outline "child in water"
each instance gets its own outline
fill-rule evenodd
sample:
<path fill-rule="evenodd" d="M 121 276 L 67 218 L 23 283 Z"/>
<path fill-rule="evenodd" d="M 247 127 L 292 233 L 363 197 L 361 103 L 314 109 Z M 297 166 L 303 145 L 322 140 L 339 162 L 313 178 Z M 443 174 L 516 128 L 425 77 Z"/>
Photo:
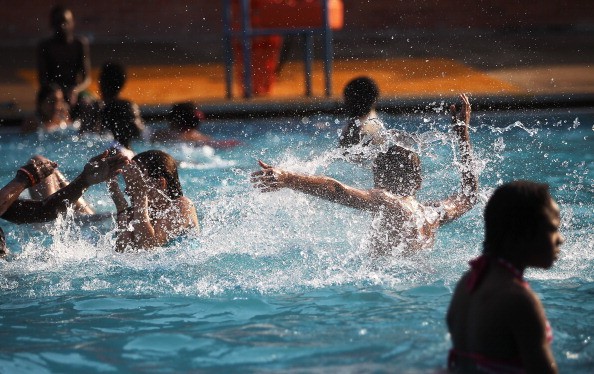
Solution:
<path fill-rule="evenodd" d="M 148 249 L 160 246 L 190 230 L 199 228 L 198 219 L 194 205 L 188 198 L 183 195 L 175 161 L 171 156 L 164 152 L 156 150 L 150 150 L 139 154 L 134 157 L 131 164 L 125 169 L 123 174 L 126 185 L 126 193 L 130 198 L 131 206 L 129 207 L 124 195 L 116 183 L 109 183 L 110 191 L 117 210 L 117 225 L 119 233 L 116 242 L 116 251 L 121 252 L 127 248 Z"/>
<path fill-rule="evenodd" d="M 232 148 L 242 143 L 234 139 L 218 140 L 200 131 L 200 126 L 205 117 L 203 112 L 197 109 L 196 105 L 191 102 L 183 102 L 173 105 L 169 117 L 169 126 L 167 130 L 157 131 L 152 137 L 152 142 L 165 142 L 186 143 L 198 146 L 207 146 L 218 149 Z"/>
<path fill-rule="evenodd" d="M 453 345 L 448 358 L 448 368 L 450 372 L 463 373 L 556 373 L 557 369 L 551 348 L 552 332 L 545 315 L 544 309 L 538 297 L 523 278 L 524 269 L 529 268 L 549 269 L 558 257 L 559 249 L 564 239 L 559 231 L 560 221 L 559 207 L 550 195 L 548 185 L 527 181 L 515 181 L 498 187 L 489 200 L 484 210 L 485 234 L 482 255 L 470 262 L 470 270 L 463 275 L 456 287 L 447 314 L 447 323 Z"/>
<path fill-rule="evenodd" d="M 261 169 L 252 174 L 252 183 L 264 192 L 269 192 L 284 188 L 289 188 L 357 209 L 370 211 L 373 215 L 374 223 L 370 241 L 372 255 L 387 255 L 392 253 L 393 249 L 399 249 L 403 254 L 432 246 L 438 227 L 443 224 L 455 220 L 472 208 L 475 203 L 478 190 L 478 179 L 473 171 L 468 128 L 470 119 L 470 104 L 466 95 L 461 94 L 463 105 L 459 114 L 454 105 L 450 108 L 463 164 L 461 191 L 441 201 L 422 203 L 417 200 L 416 195 L 421 186 L 421 175 L 420 160 L 417 154 L 398 145 L 391 146 L 386 152 L 379 153 L 373 164 L 374 188 L 366 190 L 354 188 L 326 176 L 304 175 L 276 168 L 259 161 Z"/>
<path fill-rule="evenodd" d="M 57 84 L 50 84 L 41 87 L 37 93 L 36 102 L 36 109 L 33 117 L 25 118 L 21 126 L 21 133 L 31 133 L 40 130 L 47 132 L 52 132 L 67 129 L 72 123 L 69 113 L 69 105 L 65 100 L 63 92 Z"/>

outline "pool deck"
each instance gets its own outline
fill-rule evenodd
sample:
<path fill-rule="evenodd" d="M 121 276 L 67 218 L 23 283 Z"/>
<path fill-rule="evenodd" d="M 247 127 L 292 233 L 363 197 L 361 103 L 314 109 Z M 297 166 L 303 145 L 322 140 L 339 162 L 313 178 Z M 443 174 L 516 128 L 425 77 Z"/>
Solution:
<path fill-rule="evenodd" d="M 455 100 L 458 91 L 469 93 L 477 110 L 555 107 L 594 107 L 594 29 L 566 30 L 532 30 L 527 36 L 525 32 L 475 32 L 424 34 L 412 33 L 394 38 L 392 33 L 362 35 L 356 42 L 343 38 L 335 38 L 331 97 L 325 97 L 323 66 L 317 50 L 313 68 L 312 81 L 313 97 L 305 97 L 304 67 L 300 57 L 300 46 L 293 50 L 293 56 L 283 66 L 269 95 L 250 99 L 242 98 L 238 83 L 233 87 L 233 99 L 227 99 L 225 93 L 225 71 L 221 58 L 204 52 L 196 52 L 195 46 L 182 46 L 163 43 L 141 43 L 125 45 L 91 44 L 93 91 L 97 91 L 98 68 L 104 60 L 117 60 L 125 64 L 129 77 L 121 97 L 138 102 L 146 118 L 165 114 L 173 102 L 195 100 L 209 118 L 257 116 L 292 115 L 320 112 L 333 113 L 340 107 L 342 87 L 354 76 L 368 75 L 377 81 L 381 92 L 379 110 L 396 112 L 422 108 L 434 102 Z M 36 86 L 34 46 L 0 47 L 3 56 L 0 66 L 0 126 L 14 125 L 33 111 Z M 222 48 L 214 43 L 201 49 Z"/>

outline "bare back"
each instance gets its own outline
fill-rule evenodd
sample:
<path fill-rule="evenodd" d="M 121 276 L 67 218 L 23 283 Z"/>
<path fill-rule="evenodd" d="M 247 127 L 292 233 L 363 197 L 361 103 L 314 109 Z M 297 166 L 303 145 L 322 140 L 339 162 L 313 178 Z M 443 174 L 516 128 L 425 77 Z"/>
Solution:
<path fill-rule="evenodd" d="M 555 364 L 550 348 L 547 334 L 550 330 L 542 305 L 534 293 L 526 284 L 510 275 L 508 270 L 499 266 L 490 266 L 478 288 L 471 293 L 466 287 L 470 273 L 466 274 L 459 282 L 456 288 L 447 315 L 447 322 L 457 357 L 456 362 L 457 370 L 464 372 L 472 372 L 476 370 L 477 358 L 502 365 L 516 365 L 523 368 L 528 372 L 547 373 Z M 548 368 L 534 364 L 548 362 Z M 536 347 L 540 349 L 528 351 L 528 347 Z"/>
<path fill-rule="evenodd" d="M 381 189 L 374 189 L 369 191 L 372 198 L 378 202 L 373 211 L 373 219 L 370 236 L 371 247 L 374 255 L 386 255 L 392 253 L 396 250 L 398 252 L 407 253 L 432 246 L 434 241 L 436 231 L 439 225 L 439 216 L 436 210 L 431 207 L 427 207 L 418 202 L 414 197 L 400 197 Z"/>

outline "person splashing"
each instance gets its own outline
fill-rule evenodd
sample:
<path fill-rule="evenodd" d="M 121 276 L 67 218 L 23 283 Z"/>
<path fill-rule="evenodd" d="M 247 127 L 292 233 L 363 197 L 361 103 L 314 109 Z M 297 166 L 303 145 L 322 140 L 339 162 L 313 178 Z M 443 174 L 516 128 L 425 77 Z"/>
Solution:
<path fill-rule="evenodd" d="M 131 201 L 132 206 L 128 207 L 127 201 L 118 184 L 111 181 L 108 186 L 117 210 L 117 226 L 118 234 L 116 242 L 116 251 L 121 252 L 127 248 L 142 249 L 149 249 L 160 246 L 192 229 L 198 230 L 199 225 L 195 207 L 191 201 L 183 195 L 175 160 L 167 153 L 155 149 L 137 154 L 129 166 L 125 168 L 123 175 L 126 185 L 125 190 Z"/>
<path fill-rule="evenodd" d="M 462 165 L 462 187 L 460 192 L 441 201 L 422 204 L 415 196 L 421 185 L 421 169 L 419 155 L 398 145 L 391 146 L 386 152 L 379 153 L 373 163 L 374 188 L 367 190 L 357 189 L 325 176 L 304 175 L 280 169 L 259 161 L 261 170 L 252 173 L 251 182 L 265 193 L 284 188 L 289 188 L 357 209 L 370 211 L 373 215 L 371 238 L 371 252 L 375 255 L 389 255 L 397 248 L 400 252 L 405 253 L 432 246 L 438 226 L 456 219 L 472 208 L 475 203 L 478 190 L 478 178 L 473 172 L 470 140 L 468 128 L 470 120 L 470 104 L 466 95 L 461 94 L 462 108 L 458 114 L 454 105 L 450 108 L 461 155 Z"/>

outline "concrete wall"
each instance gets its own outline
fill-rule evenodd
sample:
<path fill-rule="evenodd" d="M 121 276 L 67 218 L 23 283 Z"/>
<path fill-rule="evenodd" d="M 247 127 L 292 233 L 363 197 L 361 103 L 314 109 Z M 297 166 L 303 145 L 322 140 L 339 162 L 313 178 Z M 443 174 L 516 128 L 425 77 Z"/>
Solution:
<path fill-rule="evenodd" d="M 343 38 L 348 38 L 349 33 L 364 31 L 398 29 L 499 28 L 570 27 L 591 27 L 594 23 L 594 0 L 543 1 L 539 2 L 516 0 L 421 0 L 417 1 L 403 0 L 343 0 L 345 8 L 345 28 L 338 35 Z M 223 2 L 219 0 L 199 0 L 191 1 L 169 0 L 123 0 L 77 1 L 72 0 L 59 2 L 73 9 L 78 33 L 88 36 L 93 43 L 134 42 L 178 42 L 183 43 L 201 40 L 218 40 L 221 36 L 222 25 L 221 9 Z M 49 34 L 48 13 L 55 2 L 44 0 L 0 0 L 0 45 L 9 46 L 32 45 L 40 38 Z"/>

